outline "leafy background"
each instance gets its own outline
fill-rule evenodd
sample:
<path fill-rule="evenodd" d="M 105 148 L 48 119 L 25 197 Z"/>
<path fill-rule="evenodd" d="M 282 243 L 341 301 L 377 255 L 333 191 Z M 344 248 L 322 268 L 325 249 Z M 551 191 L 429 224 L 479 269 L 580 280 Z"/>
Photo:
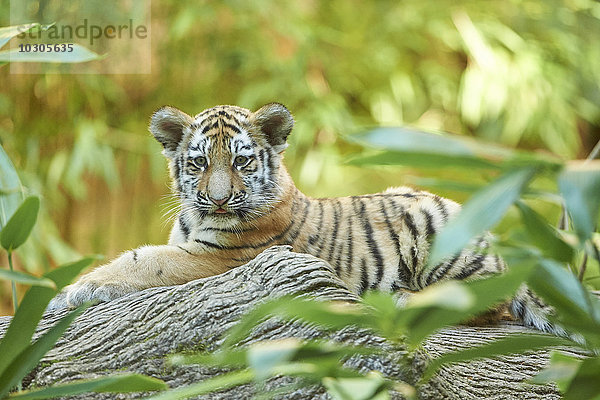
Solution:
<path fill-rule="evenodd" d="M 438 163 L 423 169 L 391 167 L 369 168 L 344 163 L 361 148 L 344 140 L 348 135 L 372 126 L 409 125 L 420 129 L 448 131 L 516 147 L 550 152 L 563 159 L 585 158 L 600 138 L 600 51 L 600 3 L 589 0 L 507 1 L 388 1 L 316 0 L 304 2 L 284 0 L 203 2 L 156 0 L 152 1 L 152 75 L 11 75 L 6 67 L 0 69 L 0 143 L 12 159 L 28 192 L 42 196 L 41 214 L 32 237 L 18 254 L 16 268 L 40 274 L 56 265 L 79 258 L 79 254 L 101 253 L 110 259 L 123 250 L 145 243 L 165 243 L 170 227 L 163 222 L 168 191 L 166 167 L 158 146 L 146 131 L 149 114 L 166 103 L 192 113 L 217 104 L 234 104 L 254 109 L 270 101 L 284 102 L 293 112 L 297 122 L 285 160 L 299 188 L 311 196 L 347 195 L 378 191 L 392 185 L 414 184 L 463 202 L 472 188 L 485 181 L 487 172 L 457 170 Z M 531 205 L 551 220 L 559 218 L 558 206 L 539 201 Z M 2 281 L 0 314 L 10 314 L 10 285 Z M 600 288 L 597 263 L 587 268 L 585 283 Z M 0 26 L 9 26 L 9 0 L 0 0 Z M 497 230 L 501 231 L 512 224 L 510 212 Z M 469 183 L 464 185 L 448 185 L 448 178 Z M 541 187 L 553 184 L 540 179 L 536 184 Z"/>

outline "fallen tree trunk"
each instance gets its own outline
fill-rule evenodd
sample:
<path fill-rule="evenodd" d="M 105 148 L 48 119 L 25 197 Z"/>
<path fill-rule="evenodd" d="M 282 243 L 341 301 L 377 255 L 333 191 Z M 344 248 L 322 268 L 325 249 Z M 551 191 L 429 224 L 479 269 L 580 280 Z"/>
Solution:
<path fill-rule="evenodd" d="M 38 387 L 74 380 L 108 375 L 117 371 L 137 372 L 163 379 L 173 388 L 201 381 L 219 374 L 219 370 L 196 365 L 173 367 L 166 364 L 165 356 L 184 350 L 199 350 L 212 351 L 218 348 L 226 331 L 247 311 L 266 299 L 289 294 L 305 294 L 331 300 L 356 301 L 357 297 L 349 291 L 327 263 L 308 255 L 293 253 L 285 246 L 269 248 L 248 264 L 221 275 L 173 287 L 152 288 L 110 302 L 91 307 L 78 317 L 60 340 L 25 381 L 25 387 Z M 404 349 L 387 343 L 380 337 L 350 328 L 328 335 L 316 329 L 302 324 L 269 320 L 252 333 L 246 343 L 282 337 L 314 338 L 323 336 L 350 344 L 380 346 L 386 349 L 387 357 L 353 358 L 348 363 L 362 371 L 377 370 L 390 377 L 414 383 L 429 359 L 449 351 L 480 344 L 526 328 L 507 323 L 496 327 L 462 327 L 448 328 L 429 338 L 415 358 L 412 371 L 401 370 L 398 362 L 406 353 Z M 559 399 L 559 393 L 554 385 L 536 386 L 524 382 L 548 363 L 547 352 L 490 359 L 445 367 L 428 383 L 418 389 L 422 399 L 471 399 L 492 398 L 515 399 Z M 249 399 L 255 391 L 253 385 L 245 385 L 203 397 L 213 399 Z M 322 386 L 312 386 L 290 391 L 285 398 L 328 398 Z M 65 311 L 45 314 L 36 335 L 43 333 L 65 315 Z M 274 378 L 267 385 L 267 390 L 290 382 L 288 378 Z M 128 398 L 127 395 L 88 394 L 80 398 Z M 6 329 L 11 317 L 1 317 L 0 322 L 0 336 Z"/>

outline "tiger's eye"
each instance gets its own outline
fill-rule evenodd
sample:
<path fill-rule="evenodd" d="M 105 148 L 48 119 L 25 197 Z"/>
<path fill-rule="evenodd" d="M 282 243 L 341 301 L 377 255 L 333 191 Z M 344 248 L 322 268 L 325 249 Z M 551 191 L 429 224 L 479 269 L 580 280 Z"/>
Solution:
<path fill-rule="evenodd" d="M 234 161 L 235 165 L 240 166 L 242 166 L 246 164 L 249 160 L 249 158 L 245 156 L 239 155 L 235 157 Z"/>
<path fill-rule="evenodd" d="M 203 156 L 195 157 L 193 161 L 196 166 L 203 168 L 207 166 L 207 158 Z"/>

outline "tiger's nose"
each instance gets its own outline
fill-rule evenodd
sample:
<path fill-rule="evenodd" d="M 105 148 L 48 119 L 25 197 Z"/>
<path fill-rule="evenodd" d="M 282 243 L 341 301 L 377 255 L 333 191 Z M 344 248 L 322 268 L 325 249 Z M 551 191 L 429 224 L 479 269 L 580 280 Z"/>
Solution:
<path fill-rule="evenodd" d="M 233 185 L 232 186 L 231 177 L 227 171 L 222 168 L 215 168 L 215 170 L 210 177 L 206 189 L 207 194 L 210 200 L 211 201 L 218 206 L 221 206 L 227 202 L 231 198 Z"/>
<path fill-rule="evenodd" d="M 230 195 L 219 199 L 214 198 L 211 196 L 209 196 L 209 199 L 218 206 L 221 206 L 225 204 L 231 197 Z"/>

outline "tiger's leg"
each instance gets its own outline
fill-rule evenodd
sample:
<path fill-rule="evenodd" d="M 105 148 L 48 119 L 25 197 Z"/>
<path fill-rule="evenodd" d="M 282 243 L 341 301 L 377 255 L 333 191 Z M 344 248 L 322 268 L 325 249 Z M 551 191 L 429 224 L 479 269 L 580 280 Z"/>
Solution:
<path fill-rule="evenodd" d="M 488 253 L 489 243 L 489 236 L 485 236 L 476 241 L 475 245 L 468 247 L 455 257 L 440 264 L 427 273 L 421 273 L 417 280 L 423 287 L 441 281 L 449 279 L 469 280 L 485 278 L 506 271 L 506 266 L 503 260 L 497 256 Z M 488 311 L 466 322 L 471 325 L 488 324 L 507 319 L 509 312 L 513 319 L 522 321 L 526 325 L 540 331 L 547 332 L 562 336 L 566 335 L 563 328 L 549 322 L 548 316 L 554 312 L 552 308 L 541 301 L 524 283 L 512 298 L 502 303 L 496 305 Z"/>
<path fill-rule="evenodd" d="M 53 309 L 67 307 L 75 307 L 90 300 L 109 301 L 129 293 L 152 287 L 181 284 L 196 279 L 220 274 L 238 265 L 229 265 L 227 260 L 215 253 L 203 252 L 190 246 L 180 245 L 162 245 L 158 246 L 146 246 L 126 252 L 108 264 L 99 267 L 82 277 L 75 283 L 66 287 L 63 291 L 50 302 L 48 308 Z"/>
<path fill-rule="evenodd" d="M 568 336 L 565 330 L 560 326 L 550 322 L 547 317 L 555 312 L 553 308 L 545 303 L 532 291 L 524 283 L 517 291 L 517 292 L 510 302 L 510 313 L 516 318 L 522 321 L 527 326 L 533 327 L 540 331 L 552 333 L 561 336 Z"/>

